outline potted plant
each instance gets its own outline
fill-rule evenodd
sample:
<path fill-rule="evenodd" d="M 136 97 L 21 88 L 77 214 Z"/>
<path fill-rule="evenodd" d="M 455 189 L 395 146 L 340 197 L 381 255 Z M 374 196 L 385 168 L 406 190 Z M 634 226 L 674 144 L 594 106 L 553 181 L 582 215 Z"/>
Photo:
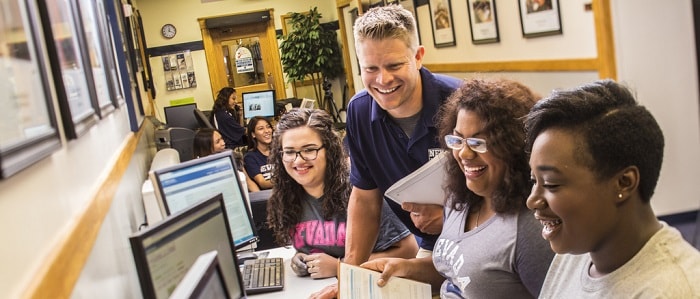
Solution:
<path fill-rule="evenodd" d="M 310 80 L 313 86 L 316 99 L 322 109 L 330 110 L 332 97 L 328 97 L 329 92 L 324 92 L 322 84 L 343 74 L 342 56 L 335 31 L 324 28 L 320 23 L 321 15 L 315 6 L 306 13 L 292 13 L 290 19 L 291 30 L 285 35 L 279 35 L 282 67 L 287 75 L 288 82 L 294 84 L 298 81 Z"/>

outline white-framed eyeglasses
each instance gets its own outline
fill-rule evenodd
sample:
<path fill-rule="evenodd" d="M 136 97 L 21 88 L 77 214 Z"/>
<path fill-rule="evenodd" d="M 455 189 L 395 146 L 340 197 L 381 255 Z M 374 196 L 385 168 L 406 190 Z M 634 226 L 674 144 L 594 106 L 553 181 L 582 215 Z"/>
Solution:
<path fill-rule="evenodd" d="M 297 157 L 301 157 L 305 161 L 312 161 L 316 159 L 318 155 L 318 151 L 319 151 L 325 147 L 323 145 L 317 148 L 305 148 L 298 151 L 292 150 L 285 150 L 281 151 L 282 156 L 282 160 L 285 162 L 290 163 L 295 161 Z"/>
<path fill-rule="evenodd" d="M 479 153 L 487 153 L 487 147 L 486 140 L 479 138 L 464 138 L 454 135 L 446 135 L 444 138 L 446 144 L 448 148 L 455 150 L 459 150 L 463 149 L 465 144 L 473 151 Z"/>

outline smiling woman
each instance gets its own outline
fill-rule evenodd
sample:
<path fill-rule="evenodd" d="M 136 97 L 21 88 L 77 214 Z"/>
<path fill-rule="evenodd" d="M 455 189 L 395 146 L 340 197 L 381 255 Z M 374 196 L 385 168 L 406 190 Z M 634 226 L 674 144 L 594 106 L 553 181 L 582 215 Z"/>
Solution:
<path fill-rule="evenodd" d="M 313 278 L 322 278 L 335 276 L 337 272 L 338 259 L 345 256 L 347 213 L 347 203 L 352 186 L 349 182 L 349 167 L 341 139 L 333 126 L 333 119 L 327 112 L 317 109 L 302 109 L 296 108 L 281 117 L 272 141 L 269 160 L 272 164 L 273 191 L 268 203 L 268 223 L 274 234 L 278 244 L 292 244 L 297 252 L 292 260 L 292 270 L 299 276 L 309 276 Z M 373 247 L 373 257 L 388 256 L 407 258 L 415 256 L 417 249 L 416 240 L 385 204 L 384 208 L 380 236 Z M 335 290 L 332 285 L 331 292 Z"/>
<path fill-rule="evenodd" d="M 660 173 L 664 149 L 664 136 L 659 125 L 649 111 L 638 103 L 627 88 L 611 80 L 593 82 L 570 90 L 557 91 L 534 106 L 526 118 L 527 148 L 531 153 L 530 162 L 535 183 L 527 203 L 544 226 L 541 233 L 557 254 L 552 263 L 542 289 L 542 296 L 549 298 L 573 297 L 606 298 L 628 297 L 645 298 L 651 297 L 690 298 L 700 296 L 700 286 L 696 282 L 700 280 L 700 253 L 682 238 L 678 231 L 657 219 L 650 204 Z"/>

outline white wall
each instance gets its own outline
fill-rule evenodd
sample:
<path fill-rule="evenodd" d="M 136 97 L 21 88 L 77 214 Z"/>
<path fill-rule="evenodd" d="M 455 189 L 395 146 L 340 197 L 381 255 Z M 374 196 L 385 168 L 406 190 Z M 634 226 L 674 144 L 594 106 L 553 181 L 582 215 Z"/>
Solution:
<path fill-rule="evenodd" d="M 98 183 L 104 180 L 124 146 L 124 141 L 131 135 L 125 105 L 100 121 L 85 134 L 78 139 L 70 141 L 59 151 L 11 177 L 0 182 L 0 225 L 3 244 L 0 249 L 0 298 L 16 298 L 33 278 L 34 273 L 43 266 L 42 262 L 55 251 L 55 247 L 66 238 L 78 215 L 84 211 L 88 203 L 96 194 Z"/>
<path fill-rule="evenodd" d="M 695 38 L 691 0 L 680 0 L 659 2 L 647 0 L 612 0 L 613 24 L 619 80 L 626 83 L 637 92 L 637 99 L 648 108 L 658 121 L 665 135 L 666 146 L 664 156 L 664 162 L 658 187 L 651 202 L 657 214 L 663 215 L 698 209 L 700 205 L 700 134 L 697 60 L 695 49 Z"/>

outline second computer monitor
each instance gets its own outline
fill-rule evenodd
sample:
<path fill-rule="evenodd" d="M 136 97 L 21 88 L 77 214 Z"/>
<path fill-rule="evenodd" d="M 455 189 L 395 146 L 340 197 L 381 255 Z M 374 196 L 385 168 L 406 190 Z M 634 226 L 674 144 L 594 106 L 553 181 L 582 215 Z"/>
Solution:
<path fill-rule="evenodd" d="M 164 110 L 165 115 L 166 123 L 169 127 L 181 127 L 193 130 L 199 129 L 199 124 L 197 120 L 194 115 L 194 111 L 197 107 L 195 103 L 173 106 L 165 107 Z"/>
<path fill-rule="evenodd" d="M 155 190 L 156 196 L 162 206 L 164 215 L 169 215 L 185 209 L 202 200 L 222 192 L 235 249 L 239 249 L 256 242 L 258 238 L 244 192 L 242 188 L 232 151 L 226 151 L 195 159 L 166 168 L 152 171 L 149 174 Z"/>
<path fill-rule="evenodd" d="M 232 249 L 226 214 L 221 195 L 218 194 L 212 198 L 199 202 L 143 231 L 137 233 L 129 238 L 144 298 L 149 299 L 153 298 L 162 299 L 168 298 L 185 276 L 189 270 L 193 266 L 200 255 L 216 250 L 226 288 L 231 295 L 235 298 L 245 295 L 242 285 L 242 280 L 237 267 L 237 261 Z"/>
<path fill-rule="evenodd" d="M 269 117 L 274 117 L 276 109 L 275 102 L 275 95 L 274 90 L 264 90 L 262 91 L 247 92 L 242 94 L 243 115 L 245 119 L 249 119 L 256 116 Z"/>

